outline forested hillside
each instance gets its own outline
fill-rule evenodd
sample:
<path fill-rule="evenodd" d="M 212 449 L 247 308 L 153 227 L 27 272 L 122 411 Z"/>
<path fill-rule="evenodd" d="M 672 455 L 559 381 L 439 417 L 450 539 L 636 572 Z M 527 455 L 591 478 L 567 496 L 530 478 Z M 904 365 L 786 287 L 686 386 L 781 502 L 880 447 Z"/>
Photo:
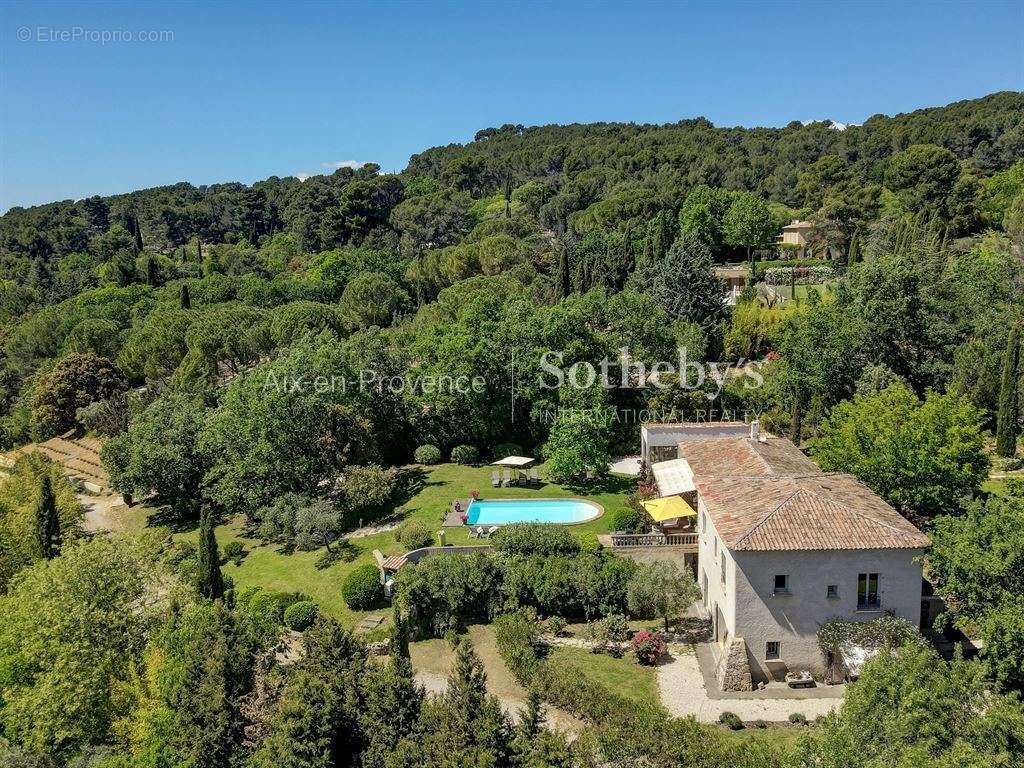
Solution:
<path fill-rule="evenodd" d="M 986 312 L 1008 299 L 1009 274 L 1019 267 L 999 233 L 983 241 L 984 261 L 967 255 L 985 230 L 1020 235 L 1024 95 L 1008 92 L 838 130 L 825 122 L 780 129 L 724 129 L 699 119 L 662 126 L 614 124 L 481 129 L 472 143 L 426 150 L 400 175 L 380 175 L 373 165 L 305 180 L 272 178 L 252 185 L 174 186 L 9 211 L 2 219 L 0 305 L 0 395 L 4 442 L 11 445 L 63 431 L 75 422 L 74 410 L 125 386 L 153 382 L 195 385 L 269 357 L 284 357 L 306 329 L 328 329 L 351 363 L 387 348 L 389 372 L 471 369 L 491 380 L 485 404 L 393 403 L 421 441 L 487 443 L 507 436 L 537 442 L 545 431 L 525 418 L 515 428 L 486 417 L 487 408 L 503 409 L 504 351 L 521 344 L 565 351 L 572 322 L 581 359 L 626 343 L 649 360 L 684 341 L 697 356 L 758 357 L 778 345 L 759 328 L 752 339 L 737 323 L 782 327 L 775 320 L 723 313 L 708 264 L 770 251 L 780 225 L 797 216 L 816 221 L 815 244 L 852 262 L 867 259 L 846 300 L 870 305 L 883 277 L 905 294 L 909 312 L 896 327 L 865 332 L 870 361 L 887 365 L 922 392 L 925 386 L 944 387 L 955 374 L 957 352 L 974 343 L 981 365 L 995 366 L 1002 349 L 984 312 L 977 313 L 965 279 L 950 280 L 948 270 L 998 270 Z M 64 375 L 67 366 L 84 367 L 103 382 L 48 411 L 42 378 Z M 993 392 L 974 391 L 977 404 L 993 407 Z M 852 389 L 853 370 L 828 401 Z M 396 429 L 392 419 L 375 418 L 378 430 Z M 117 364 L 108 365 L 69 355 L 94 355 Z M 924 319 L 937 311 L 940 330 Z"/>
<path fill-rule="evenodd" d="M 484 128 L 467 144 L 427 149 L 396 175 L 369 165 L 322 176 L 194 187 L 190 183 L 9 211 L 0 220 L 0 451 L 73 432 L 98 437 L 113 489 L 160 510 L 155 535 L 87 536 L 75 488 L 39 454 L 6 462 L 0 482 L 0 763 L 36 768 L 420 767 L 749 766 L 1012 765 L 1024 751 L 1024 614 L 1020 560 L 1024 489 L 1007 481 L 986 498 L 990 469 L 1019 470 L 1024 212 L 1024 94 L 1007 92 L 840 129 L 827 122 L 768 129 L 716 128 L 702 118 L 666 125 L 610 124 Z M 546 532 L 523 557 L 427 559 L 429 571 L 408 570 L 389 633 L 390 657 L 369 655 L 363 644 L 289 578 L 308 572 L 332 599 L 341 590 L 349 612 L 380 608 L 381 582 L 369 554 L 345 539 L 357 526 L 404 514 L 416 518 L 369 541 L 395 555 L 430 543 L 438 518 L 409 499 L 470 492 L 475 486 L 430 489 L 430 464 L 474 465 L 520 451 L 538 456 L 557 493 L 627 500 L 626 479 L 606 480 L 610 459 L 638 451 L 638 421 L 754 418 L 806 448 L 824 469 L 853 473 L 935 538 L 927 574 L 951 608 L 944 620 L 985 641 L 981 661 L 947 663 L 921 645 L 879 655 L 837 712 L 785 750 L 765 738 L 744 741 L 577 680 L 548 682 L 547 700 L 579 708 L 587 727 L 573 746 L 543 723 L 537 690 L 515 724 L 485 689 L 483 667 L 466 639 L 458 644 L 445 696 L 429 697 L 414 681 L 407 632 L 442 635 L 517 609 L 570 605 L 569 618 L 625 621 L 629 576 L 655 580 L 652 602 L 670 580 L 562 531 L 563 552 Z M 243 537 L 269 565 L 243 588 L 219 570 L 249 558 Z M 795 218 L 813 222 L 806 249 L 776 244 L 780 228 Z M 715 266 L 747 270 L 731 304 Z M 525 668 L 536 637 L 505 638 Z M 235 525 L 231 550 L 218 551 L 215 523 Z M 609 363 L 611 387 L 586 379 Z M 344 584 L 329 569 L 347 558 Z"/>

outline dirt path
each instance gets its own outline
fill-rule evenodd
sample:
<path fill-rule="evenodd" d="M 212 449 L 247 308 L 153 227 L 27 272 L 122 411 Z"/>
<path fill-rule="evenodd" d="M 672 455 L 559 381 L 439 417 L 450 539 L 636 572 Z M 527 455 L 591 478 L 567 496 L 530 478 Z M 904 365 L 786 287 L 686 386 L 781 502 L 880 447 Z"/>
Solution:
<path fill-rule="evenodd" d="M 526 692 L 512 676 L 507 669 L 497 650 L 492 626 L 472 626 L 468 634 L 486 671 L 488 692 L 498 698 L 504 711 L 515 719 L 526 701 Z M 416 680 L 422 684 L 428 693 L 438 695 L 447 689 L 447 678 L 454 663 L 454 652 L 445 640 L 431 640 L 414 643 L 409 648 L 416 674 Z M 545 710 L 547 725 L 572 737 L 579 734 L 585 727 L 584 723 L 566 712 L 546 705 Z"/>
<path fill-rule="evenodd" d="M 78 499 L 85 511 L 82 528 L 87 532 L 94 533 L 126 530 L 131 526 L 127 525 L 126 516 L 127 508 L 121 495 L 102 495 L 78 494 Z"/>

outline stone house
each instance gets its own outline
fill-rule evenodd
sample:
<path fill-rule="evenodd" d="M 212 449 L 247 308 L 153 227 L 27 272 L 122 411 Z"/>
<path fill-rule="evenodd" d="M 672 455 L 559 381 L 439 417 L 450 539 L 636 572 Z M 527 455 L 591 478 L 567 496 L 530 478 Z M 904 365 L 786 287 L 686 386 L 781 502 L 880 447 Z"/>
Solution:
<path fill-rule="evenodd" d="M 704 607 L 710 617 L 719 681 L 725 690 L 748 690 L 757 682 L 784 679 L 786 672 L 808 671 L 822 677 L 827 665 L 817 642 L 817 628 L 831 617 L 866 622 L 889 612 L 918 625 L 921 619 L 922 575 L 919 559 L 929 542 L 923 533 L 852 475 L 824 473 L 789 440 L 762 435 L 754 421 L 748 435 L 681 439 L 677 458 L 671 461 L 676 492 L 689 498 L 697 511 L 697 577 Z M 664 466 L 653 465 L 654 476 L 667 477 Z"/>

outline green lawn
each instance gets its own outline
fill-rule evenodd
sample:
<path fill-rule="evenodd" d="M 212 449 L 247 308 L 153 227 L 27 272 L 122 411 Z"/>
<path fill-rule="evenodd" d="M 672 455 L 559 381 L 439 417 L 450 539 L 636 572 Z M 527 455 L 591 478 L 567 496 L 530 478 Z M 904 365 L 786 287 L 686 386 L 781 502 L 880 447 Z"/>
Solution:
<path fill-rule="evenodd" d="M 562 667 L 574 668 L 581 676 L 623 696 L 639 702 L 656 703 L 660 701 L 655 668 L 638 664 L 632 654 L 627 654 L 620 658 L 616 658 L 610 655 L 593 653 L 587 650 L 576 648 L 555 648 L 548 657 Z"/>
<path fill-rule="evenodd" d="M 341 597 L 340 588 L 345 575 L 357 565 L 373 561 L 372 551 L 377 548 L 386 555 L 403 553 L 404 549 L 397 541 L 394 532 L 381 533 L 370 537 L 350 540 L 355 558 L 320 570 L 315 565 L 323 551 L 284 553 L 276 546 L 266 546 L 244 537 L 241 519 L 218 527 L 217 535 L 220 547 L 234 539 L 242 540 L 249 553 L 240 565 L 226 564 L 224 574 L 232 576 L 237 587 L 254 586 L 283 591 L 300 591 L 309 595 L 325 611 L 351 627 L 366 613 L 350 611 Z M 454 498 L 468 498 L 474 488 L 487 498 L 537 498 L 582 497 L 604 506 L 605 514 L 595 520 L 570 528 L 578 534 L 601 534 L 611 530 L 611 512 L 626 503 L 626 496 L 635 482 L 630 478 L 613 477 L 588 489 L 573 489 L 553 484 L 542 485 L 539 489 L 517 488 L 492 489 L 490 485 L 491 470 L 490 466 L 470 467 L 451 464 L 425 468 L 412 497 L 396 508 L 406 520 L 418 519 L 439 528 Z M 476 543 L 469 537 L 468 529 L 448 529 L 446 535 L 448 544 Z M 195 530 L 177 535 L 195 537 Z"/>
<path fill-rule="evenodd" d="M 769 750 L 789 754 L 795 747 L 802 734 L 806 733 L 812 726 L 793 726 L 772 724 L 766 729 L 750 728 L 734 731 L 727 728 L 721 728 L 720 731 L 726 740 L 735 742 L 740 745 L 747 745 L 761 743 Z"/>
<path fill-rule="evenodd" d="M 795 292 L 790 285 L 772 286 L 776 292 L 787 300 L 791 300 L 795 297 L 802 302 L 806 300 L 810 290 L 817 290 L 820 295 L 824 297 L 831 289 L 831 283 L 819 283 L 821 284 L 795 285 Z"/>

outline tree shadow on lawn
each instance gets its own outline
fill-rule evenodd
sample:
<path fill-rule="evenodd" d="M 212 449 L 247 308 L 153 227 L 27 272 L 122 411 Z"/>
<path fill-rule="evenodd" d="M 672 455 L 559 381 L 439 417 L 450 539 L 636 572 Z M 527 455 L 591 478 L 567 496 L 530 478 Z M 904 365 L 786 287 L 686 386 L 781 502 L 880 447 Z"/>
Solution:
<path fill-rule="evenodd" d="M 634 489 L 636 482 L 635 478 L 615 476 L 609 476 L 592 480 L 575 480 L 566 482 L 560 486 L 576 493 L 585 494 L 627 494 Z"/>
<path fill-rule="evenodd" d="M 147 506 L 152 506 L 153 510 L 146 520 L 145 527 L 164 527 L 177 534 L 193 532 L 198 529 L 200 521 L 198 516 L 192 517 L 183 517 L 174 511 L 171 505 L 160 503 L 158 499 L 154 499 L 147 503 Z"/>

